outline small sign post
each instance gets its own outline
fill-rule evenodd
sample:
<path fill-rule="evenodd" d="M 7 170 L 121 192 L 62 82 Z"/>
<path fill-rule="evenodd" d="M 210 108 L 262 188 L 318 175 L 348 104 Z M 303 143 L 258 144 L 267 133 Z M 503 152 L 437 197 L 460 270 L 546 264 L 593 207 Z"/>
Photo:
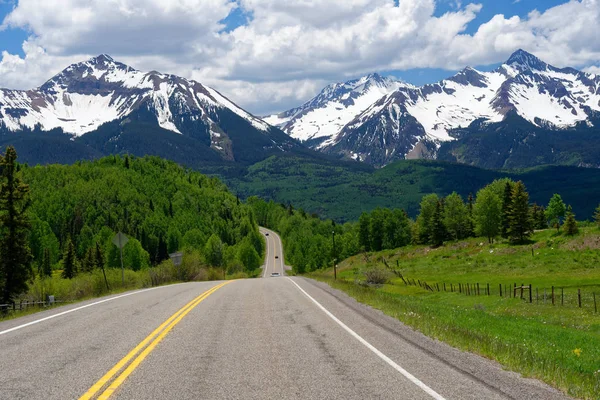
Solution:
<path fill-rule="evenodd" d="M 181 276 L 181 272 L 179 267 L 182 263 L 183 252 L 176 252 L 174 253 L 169 254 L 169 256 L 172 261 L 174 265 L 177 269 L 179 273 L 177 274 Z M 179 276 L 180 279 L 183 279 L 181 278 L 183 277 Z"/>
<path fill-rule="evenodd" d="M 126 244 L 129 240 L 126 235 L 121 232 L 120 232 L 113 238 L 113 242 L 120 250 L 121 265 L 122 271 L 122 284 L 124 287 L 124 275 L 123 254 L 123 249 Z"/>

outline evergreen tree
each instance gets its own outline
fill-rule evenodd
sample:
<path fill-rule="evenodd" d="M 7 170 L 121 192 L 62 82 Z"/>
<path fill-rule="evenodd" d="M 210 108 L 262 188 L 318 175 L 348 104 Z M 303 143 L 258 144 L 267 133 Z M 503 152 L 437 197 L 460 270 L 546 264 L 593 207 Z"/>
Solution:
<path fill-rule="evenodd" d="M 101 247 L 99 243 L 97 242 L 96 241 L 95 253 L 94 255 L 95 267 L 103 270 L 104 268 L 105 261 L 103 252 Z"/>
<path fill-rule="evenodd" d="M 550 222 L 551 226 L 556 227 L 559 232 L 561 218 L 565 217 L 566 207 L 560 195 L 558 194 L 554 194 L 549 203 L 545 211 L 545 216 Z"/>
<path fill-rule="evenodd" d="M 594 219 L 597 225 L 600 226 L 600 205 L 595 209 L 594 218 Z"/>
<path fill-rule="evenodd" d="M 44 278 L 45 277 L 50 277 L 52 276 L 52 272 L 51 259 L 50 251 L 48 248 L 44 248 L 43 256 L 41 266 L 40 277 Z"/>
<path fill-rule="evenodd" d="M 125 157 L 125 162 L 124 164 L 126 169 L 129 169 L 130 167 L 129 157 L 127 154 Z"/>
<path fill-rule="evenodd" d="M 367 252 L 371 250 L 370 242 L 370 218 L 369 213 L 363 212 L 359 219 L 359 245 L 363 250 Z"/>
<path fill-rule="evenodd" d="M 467 237 L 471 237 L 473 236 L 475 232 L 474 219 L 474 212 L 473 214 L 474 206 L 474 199 L 472 193 L 469 193 L 467 205 L 468 218 L 467 233 Z"/>
<path fill-rule="evenodd" d="M 531 236 L 532 226 L 529 210 L 529 196 L 522 181 L 519 181 L 514 187 L 512 193 L 512 202 L 509 211 L 509 225 L 508 234 L 509 238 L 512 243 L 523 243 Z"/>
<path fill-rule="evenodd" d="M 84 257 L 82 261 L 82 271 L 85 272 L 91 272 L 95 269 L 96 263 L 94 257 L 95 250 L 93 247 L 89 247 L 85 253 Z"/>
<path fill-rule="evenodd" d="M 169 259 L 169 256 L 167 244 L 163 237 L 161 236 L 158 241 L 157 262 L 158 263 L 159 263 L 165 260 Z"/>
<path fill-rule="evenodd" d="M 545 208 L 542 206 L 540 206 L 537 223 L 537 229 L 542 229 L 540 230 L 547 229 L 548 227 L 548 222 L 545 213 Z"/>
<path fill-rule="evenodd" d="M 510 182 L 508 180 L 505 185 L 504 190 L 502 202 L 501 227 L 501 236 L 504 238 L 508 238 L 508 233 L 510 226 L 510 210 L 512 203 L 512 196 L 513 188 Z"/>
<path fill-rule="evenodd" d="M 443 221 L 443 205 L 440 199 L 436 206 L 432 219 L 432 228 L 430 242 L 434 247 L 442 246 L 444 241 L 446 237 L 446 230 Z"/>
<path fill-rule="evenodd" d="M 75 247 L 73 243 L 69 237 L 68 237 L 65 244 L 65 249 L 62 262 L 63 271 L 62 272 L 62 277 L 66 279 L 71 279 L 75 277 L 77 273 L 76 258 Z"/>
<path fill-rule="evenodd" d="M 385 219 L 383 210 L 380 208 L 376 208 L 378 209 L 373 210 L 370 217 L 370 239 L 371 243 L 370 248 L 373 251 L 380 251 L 383 249 L 384 233 L 384 219 Z"/>
<path fill-rule="evenodd" d="M 9 145 L 4 156 L 0 160 L 1 177 L 0 194 L 0 223 L 3 228 L 0 240 L 0 277 L 1 301 L 5 304 L 9 303 L 19 294 L 25 292 L 28 288 L 27 282 L 33 273 L 31 266 L 32 257 L 28 240 L 30 225 L 27 215 L 27 210 L 30 204 L 29 197 L 29 187 L 23 183 L 16 173 L 16 162 L 17 154 L 13 147 Z"/>
<path fill-rule="evenodd" d="M 577 234 L 579 230 L 577 222 L 571 206 L 569 205 L 566 212 L 566 216 L 564 225 L 566 234 L 571 236 Z"/>
<path fill-rule="evenodd" d="M 534 230 L 537 229 L 538 225 L 539 217 L 539 206 L 536 204 L 538 203 L 534 203 L 532 207 L 530 208 L 530 212 L 531 216 L 532 224 Z"/>

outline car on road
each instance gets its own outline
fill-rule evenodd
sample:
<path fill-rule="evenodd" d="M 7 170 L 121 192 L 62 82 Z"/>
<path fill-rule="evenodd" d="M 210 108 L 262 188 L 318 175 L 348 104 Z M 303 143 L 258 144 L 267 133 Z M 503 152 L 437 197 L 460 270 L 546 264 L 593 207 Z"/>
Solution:
<path fill-rule="evenodd" d="M 279 258 L 277 254 L 275 257 L 275 259 L 278 259 Z"/>
<path fill-rule="evenodd" d="M 265 233 L 265 236 L 269 236 L 269 233 Z"/>
<path fill-rule="evenodd" d="M 271 277 L 279 277 L 280 275 L 281 274 L 277 272 L 273 272 L 272 274 L 271 272 Z"/>

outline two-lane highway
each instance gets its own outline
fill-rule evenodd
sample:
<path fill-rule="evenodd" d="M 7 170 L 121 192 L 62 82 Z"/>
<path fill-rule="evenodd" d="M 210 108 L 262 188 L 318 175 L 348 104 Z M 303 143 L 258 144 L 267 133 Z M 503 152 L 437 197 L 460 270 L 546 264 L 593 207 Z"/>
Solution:
<path fill-rule="evenodd" d="M 563 395 L 539 382 L 522 378 L 481 357 L 459 351 L 417 333 L 397 321 L 357 302 L 323 284 L 301 278 L 281 278 L 180 284 L 93 301 L 0 323 L 0 399 L 65 399 L 80 398 L 157 399 L 553 399 L 565 399 Z M 279 237 L 270 232 L 265 274 L 284 271 Z"/>
<path fill-rule="evenodd" d="M 278 234 L 271 230 L 261 227 L 259 232 L 264 236 L 266 244 L 266 250 L 265 263 L 263 267 L 263 277 L 270 277 L 272 273 L 279 273 L 281 277 L 285 275 L 285 268 L 282 243 Z"/>

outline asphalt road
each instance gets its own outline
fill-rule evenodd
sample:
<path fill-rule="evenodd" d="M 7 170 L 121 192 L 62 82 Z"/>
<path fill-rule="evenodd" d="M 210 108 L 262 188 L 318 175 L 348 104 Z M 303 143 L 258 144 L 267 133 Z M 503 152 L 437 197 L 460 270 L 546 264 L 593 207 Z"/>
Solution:
<path fill-rule="evenodd" d="M 286 269 L 284 261 L 281 239 L 277 233 L 271 230 L 261 227 L 259 232 L 264 236 L 266 244 L 266 250 L 265 265 L 263 265 L 263 277 L 270 277 L 271 273 L 278 273 L 282 276 L 285 275 L 285 271 Z"/>
<path fill-rule="evenodd" d="M 0 323 L 0 399 L 76 399 L 96 387 L 95 397 L 103 393 L 119 399 L 518 399 L 565 399 L 563 395 L 537 381 L 522 378 L 483 358 L 456 350 L 442 343 L 434 341 L 322 284 L 302 278 L 270 277 L 271 271 L 283 272 L 283 259 L 274 259 L 275 251 L 281 258 L 281 245 L 276 236 L 269 232 L 271 242 L 265 270 L 268 278 L 227 282 L 185 283 L 86 302 Z M 104 384 L 99 380 L 116 365 L 115 372 Z"/>

